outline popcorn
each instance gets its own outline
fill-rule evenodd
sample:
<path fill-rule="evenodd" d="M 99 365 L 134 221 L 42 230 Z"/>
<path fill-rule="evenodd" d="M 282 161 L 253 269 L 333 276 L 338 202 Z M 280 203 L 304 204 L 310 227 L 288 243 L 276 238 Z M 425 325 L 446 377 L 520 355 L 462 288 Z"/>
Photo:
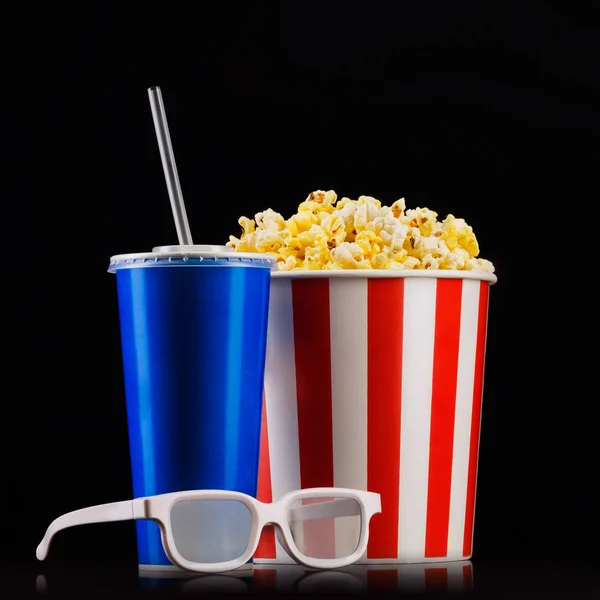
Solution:
<path fill-rule="evenodd" d="M 422 268 L 434 270 L 439 269 L 439 259 L 435 258 L 434 257 L 430 255 L 426 255 L 421 261 Z"/>
<path fill-rule="evenodd" d="M 343 269 L 371 269 L 372 267 L 369 261 L 365 258 L 363 249 L 356 243 L 343 242 L 340 246 L 331 251 L 331 257 L 333 264 Z"/>
<path fill-rule="evenodd" d="M 371 262 L 373 269 L 385 269 L 390 262 L 390 257 L 386 253 L 382 252 L 377 254 L 372 257 Z"/>
<path fill-rule="evenodd" d="M 254 232 L 255 230 L 255 226 L 256 224 L 254 220 L 249 219 L 245 217 L 241 217 L 239 221 L 239 223 L 241 226 L 243 230 L 243 234 L 245 235 L 249 235 L 249 234 Z"/>
<path fill-rule="evenodd" d="M 256 224 L 260 229 L 272 232 L 277 232 L 285 229 L 285 221 L 282 216 L 271 209 L 268 209 L 264 212 L 259 213 L 255 215 Z M 243 217 L 240 220 L 240 224 L 244 227 L 242 221 L 252 223 L 254 223 Z"/>
<path fill-rule="evenodd" d="M 318 190 L 312 193 L 299 205 L 297 213 L 288 219 L 270 208 L 256 214 L 254 220 L 242 216 L 238 222 L 242 229 L 241 237 L 230 236 L 228 244 L 238 252 L 272 253 L 276 255 L 279 270 L 399 269 L 448 270 L 461 270 L 494 273 L 494 266 L 490 261 L 479 258 L 480 247 L 472 228 L 462 219 L 450 214 L 440 223 L 437 213 L 425 207 L 407 210 L 404 197 L 384 207 L 379 200 L 369 196 L 361 196 L 356 200 L 345 197 L 340 200 L 335 192 Z"/>
<path fill-rule="evenodd" d="M 405 200 L 404 198 L 398 200 L 392 204 L 391 209 L 392 212 L 395 218 L 400 218 L 404 213 L 406 209 L 406 205 Z"/>
<path fill-rule="evenodd" d="M 417 258 L 413 256 L 408 256 L 404 262 L 403 264 L 405 269 L 413 269 L 422 268 L 421 265 L 421 261 Z"/>

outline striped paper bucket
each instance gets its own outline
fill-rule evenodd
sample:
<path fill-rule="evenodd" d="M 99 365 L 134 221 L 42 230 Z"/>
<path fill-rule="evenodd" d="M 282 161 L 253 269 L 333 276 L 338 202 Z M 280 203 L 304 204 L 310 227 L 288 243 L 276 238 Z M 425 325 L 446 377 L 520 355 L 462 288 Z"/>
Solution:
<path fill-rule="evenodd" d="M 319 271 L 296 273 L 277 272 L 272 275 L 258 493 L 258 498 L 268 503 L 295 489 L 336 486 L 380 492 L 383 512 L 371 520 L 368 550 L 359 563 L 410 563 L 467 560 L 472 553 L 489 291 L 496 278 L 493 274 L 449 271 Z M 292 563 L 270 529 L 264 531 L 254 562 Z"/>

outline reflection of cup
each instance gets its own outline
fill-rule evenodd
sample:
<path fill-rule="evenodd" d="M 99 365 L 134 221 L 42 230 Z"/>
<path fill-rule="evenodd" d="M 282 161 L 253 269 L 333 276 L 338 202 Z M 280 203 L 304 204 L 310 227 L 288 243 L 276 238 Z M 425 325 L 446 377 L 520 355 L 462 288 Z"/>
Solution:
<path fill-rule="evenodd" d="M 139 588 L 145 590 L 168 591 L 176 594 L 185 593 L 211 592 L 234 593 L 247 591 L 253 577 L 252 565 L 248 565 L 242 570 L 230 571 L 224 574 L 207 575 L 189 571 L 163 571 L 147 569 L 140 569 L 138 582 Z"/>
<path fill-rule="evenodd" d="M 178 589 L 182 593 L 191 593 L 195 594 L 200 593 L 215 593 L 222 594 L 243 593 L 248 591 L 248 584 L 245 579 L 233 577 L 229 575 L 210 575 L 193 579 L 186 582 Z"/>
<path fill-rule="evenodd" d="M 232 254 L 222 247 L 158 247 L 151 253 L 112 257 L 109 271 L 116 272 L 134 497 L 140 497 L 193 489 L 222 489 L 242 492 L 254 496 L 256 492 L 270 276 L 273 259 L 262 255 Z M 136 521 L 139 565 L 158 566 L 171 564 L 163 550 L 158 525 L 149 521 Z M 198 540 L 217 551 L 224 538 Z"/>
<path fill-rule="evenodd" d="M 265 396 L 258 497 L 264 501 L 275 500 L 292 489 L 327 486 L 356 488 L 381 493 L 382 513 L 371 520 L 369 547 L 361 563 L 408 563 L 434 561 L 463 560 L 471 557 L 489 292 L 497 277 L 491 274 L 453 271 L 321 271 L 313 272 L 275 272 L 272 276 L 265 384 Z M 264 533 L 254 561 L 288 563 L 289 558 L 269 530 Z"/>

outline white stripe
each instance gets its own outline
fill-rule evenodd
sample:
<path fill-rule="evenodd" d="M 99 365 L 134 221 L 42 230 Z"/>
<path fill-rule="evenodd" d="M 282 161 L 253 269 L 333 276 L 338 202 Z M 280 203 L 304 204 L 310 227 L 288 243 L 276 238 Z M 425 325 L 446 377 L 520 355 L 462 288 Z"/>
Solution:
<path fill-rule="evenodd" d="M 425 552 L 430 444 L 430 433 L 435 325 L 436 299 L 437 284 L 435 279 L 408 279 L 405 282 L 404 327 L 403 351 L 400 471 L 399 530 L 398 550 L 400 559 L 410 561 L 424 559 Z"/>
<path fill-rule="evenodd" d="M 280 534 L 278 530 L 279 529 L 275 529 L 276 537 L 275 535 L 276 553 L 276 558 L 275 562 L 279 564 L 292 565 L 297 564 L 295 560 L 289 555 L 279 541 Z"/>
<path fill-rule="evenodd" d="M 473 393 L 477 340 L 478 313 L 480 282 L 472 280 L 463 281 L 457 387 L 451 488 L 448 548 L 447 558 L 463 558 L 463 549 L 470 448 L 470 439 L 473 403 Z"/>
<path fill-rule="evenodd" d="M 367 372 L 367 329 L 368 311 L 367 307 L 368 279 L 330 279 L 330 323 L 332 398 L 334 486 L 363 490 L 367 490 L 367 397 L 368 393 Z M 360 518 L 335 519 L 337 557 L 347 556 L 355 550 L 360 534 Z"/>
<path fill-rule="evenodd" d="M 475 491 L 477 488 L 479 473 L 479 457 L 481 437 L 481 427 L 483 415 L 483 395 L 485 380 L 485 361 L 487 350 L 488 323 L 489 319 L 489 285 L 488 287 L 488 300 L 487 304 L 484 308 L 485 312 L 485 333 L 483 355 L 484 372 L 482 374 L 482 385 L 481 394 L 482 392 L 481 403 L 480 426 L 478 434 L 477 457 L 477 468 L 475 476 Z M 477 494 L 475 494 L 473 513 L 473 518 L 475 519 L 476 508 L 477 504 Z M 473 550 L 474 527 L 471 536 L 471 547 Z M 470 556 L 463 558 L 471 558 L 471 554 Z M 480 283 L 480 289 L 481 287 L 481 281 Z"/>
<path fill-rule="evenodd" d="M 270 464 L 271 468 L 272 496 L 274 501 L 290 491 L 301 489 L 295 360 L 292 291 L 292 280 L 279 279 L 271 281 L 265 382 Z M 286 562 L 294 562 L 276 540 L 277 559 Z"/>

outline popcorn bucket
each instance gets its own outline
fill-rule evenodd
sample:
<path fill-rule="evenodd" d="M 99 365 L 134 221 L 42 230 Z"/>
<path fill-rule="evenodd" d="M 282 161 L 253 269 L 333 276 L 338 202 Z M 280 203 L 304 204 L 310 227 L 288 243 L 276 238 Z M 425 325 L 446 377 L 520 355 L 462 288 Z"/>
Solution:
<path fill-rule="evenodd" d="M 272 502 L 291 490 L 314 487 L 348 487 L 381 493 L 382 513 L 371 520 L 368 549 L 358 564 L 466 561 L 472 553 L 489 291 L 496 278 L 494 274 L 468 271 L 355 271 L 280 271 L 272 274 L 258 490 L 258 499 Z M 292 563 L 272 529 L 265 530 L 255 557 L 255 563 Z M 348 538 L 344 527 L 323 525 L 304 533 L 319 538 L 312 541 L 335 552 L 335 545 Z"/>

